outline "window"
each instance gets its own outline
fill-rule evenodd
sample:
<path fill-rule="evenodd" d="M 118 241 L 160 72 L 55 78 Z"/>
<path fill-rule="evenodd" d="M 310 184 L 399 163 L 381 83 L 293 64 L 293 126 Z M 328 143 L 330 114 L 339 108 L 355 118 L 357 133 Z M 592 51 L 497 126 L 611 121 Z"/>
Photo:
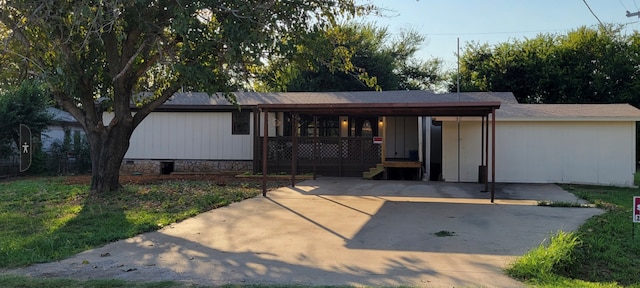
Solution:
<path fill-rule="evenodd" d="M 232 113 L 232 135 L 250 135 L 250 111 L 241 111 L 234 110 Z"/>
<path fill-rule="evenodd" d="M 319 116 L 317 119 L 317 130 L 318 136 L 323 137 L 338 137 L 340 132 L 339 127 L 339 116 Z M 300 115 L 299 122 L 299 135 L 304 137 L 307 136 L 315 136 L 316 130 L 313 115 Z"/>
<path fill-rule="evenodd" d="M 378 128 L 379 123 L 377 117 L 354 117 L 349 120 L 351 125 L 349 130 L 349 136 L 354 137 L 365 137 L 369 138 L 375 135 L 379 135 L 379 126 Z"/>

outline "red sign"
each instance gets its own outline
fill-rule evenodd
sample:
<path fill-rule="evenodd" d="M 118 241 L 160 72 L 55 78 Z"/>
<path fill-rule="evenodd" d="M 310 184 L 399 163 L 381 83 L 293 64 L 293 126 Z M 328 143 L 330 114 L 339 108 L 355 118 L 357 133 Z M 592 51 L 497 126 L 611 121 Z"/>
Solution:
<path fill-rule="evenodd" d="M 640 196 L 634 196 L 633 217 L 633 222 L 639 222 L 640 224 Z"/>
<path fill-rule="evenodd" d="M 383 138 L 383 137 L 378 136 L 374 136 L 373 139 L 373 143 L 376 144 L 382 144 Z"/>

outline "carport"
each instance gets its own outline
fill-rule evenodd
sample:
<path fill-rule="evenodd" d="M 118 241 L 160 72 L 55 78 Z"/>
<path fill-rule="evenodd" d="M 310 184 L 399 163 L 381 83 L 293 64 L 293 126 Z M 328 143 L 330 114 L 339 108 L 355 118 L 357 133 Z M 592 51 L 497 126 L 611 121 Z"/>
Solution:
<path fill-rule="evenodd" d="M 269 131 L 267 123 L 269 123 L 269 112 L 288 112 L 293 114 L 292 126 L 297 128 L 299 115 L 304 114 L 312 115 L 316 120 L 318 116 L 329 115 L 387 116 L 417 116 L 422 117 L 426 116 L 437 117 L 481 117 L 483 122 L 481 148 L 483 152 L 481 164 L 486 169 L 485 173 L 481 173 L 485 187 L 485 191 L 489 191 L 488 155 L 491 155 L 491 202 L 494 202 L 495 188 L 495 111 L 500 108 L 500 102 L 492 101 L 490 102 L 468 102 L 396 103 L 349 103 L 331 104 L 327 103 L 317 104 L 258 104 L 255 112 L 261 112 L 263 116 L 263 124 L 262 159 L 262 184 L 263 196 L 267 197 L 267 184 L 268 164 L 267 157 L 269 149 L 268 143 Z M 297 129 L 292 129 L 291 141 L 293 150 L 291 168 L 291 185 L 295 187 L 295 182 L 298 142 Z M 260 117 L 254 117 L 254 129 L 258 132 L 260 126 Z M 489 154 L 489 142 L 491 145 L 491 154 Z M 491 133 L 492 142 L 488 141 Z M 317 177 L 314 168 L 314 179 Z"/>

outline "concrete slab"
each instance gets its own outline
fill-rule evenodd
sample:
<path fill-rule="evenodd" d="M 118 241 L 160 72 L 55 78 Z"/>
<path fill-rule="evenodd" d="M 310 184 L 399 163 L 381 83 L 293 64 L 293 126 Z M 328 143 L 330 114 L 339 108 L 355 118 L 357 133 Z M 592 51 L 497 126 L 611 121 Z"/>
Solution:
<path fill-rule="evenodd" d="M 576 202 L 580 200 L 555 185 L 545 184 L 498 184 L 495 203 L 490 203 L 488 193 L 480 193 L 484 185 L 395 181 L 376 181 L 347 178 L 322 178 L 303 182 L 295 187 L 285 187 L 269 192 L 268 198 L 258 197 L 208 212 L 158 231 L 107 245 L 59 262 L 31 266 L 13 272 L 42 277 L 68 277 L 84 279 L 107 278 L 148 281 L 175 280 L 207 285 L 238 284 L 275 284 L 389 286 L 405 285 L 421 287 L 518 287 L 524 285 L 502 274 L 502 270 L 518 256 L 537 246 L 557 230 L 572 231 L 587 219 L 603 212 L 594 208 L 564 208 L 536 206 L 538 200 Z M 440 231 L 453 232 L 451 237 L 439 237 L 434 234 Z"/>

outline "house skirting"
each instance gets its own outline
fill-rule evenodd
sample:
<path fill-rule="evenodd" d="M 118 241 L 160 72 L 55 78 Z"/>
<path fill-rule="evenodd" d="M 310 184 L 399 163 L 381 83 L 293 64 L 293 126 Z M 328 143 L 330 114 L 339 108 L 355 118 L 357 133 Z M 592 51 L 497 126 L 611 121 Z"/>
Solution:
<path fill-rule="evenodd" d="M 136 173 L 149 174 L 169 174 L 174 172 L 187 173 L 204 173 L 227 172 L 231 171 L 238 172 L 252 171 L 253 167 L 253 160 L 177 160 L 133 159 L 125 159 L 119 171 L 123 174 L 132 174 Z"/>

